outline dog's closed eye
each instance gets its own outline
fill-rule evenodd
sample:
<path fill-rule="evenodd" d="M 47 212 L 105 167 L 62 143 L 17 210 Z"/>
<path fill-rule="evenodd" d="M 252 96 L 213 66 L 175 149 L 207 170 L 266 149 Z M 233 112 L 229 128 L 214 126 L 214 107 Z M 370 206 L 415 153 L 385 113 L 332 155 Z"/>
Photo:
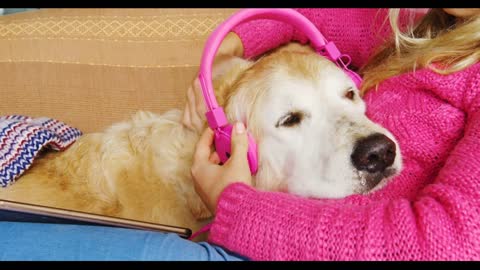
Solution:
<path fill-rule="evenodd" d="M 281 117 L 280 118 L 277 122 L 275 126 L 277 128 L 281 126 L 286 127 L 292 127 L 300 124 L 304 118 L 305 117 L 305 113 L 300 111 L 292 111 L 294 112 L 289 112 Z"/>

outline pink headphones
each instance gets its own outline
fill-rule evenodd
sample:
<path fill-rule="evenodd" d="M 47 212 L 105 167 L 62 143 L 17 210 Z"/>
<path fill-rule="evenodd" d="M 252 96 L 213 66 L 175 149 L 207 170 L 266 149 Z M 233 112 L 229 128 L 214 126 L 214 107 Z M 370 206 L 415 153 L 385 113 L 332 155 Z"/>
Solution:
<path fill-rule="evenodd" d="M 314 48 L 317 53 L 328 58 L 337 64 L 354 82 L 359 87 L 362 80 L 360 76 L 347 68 L 351 60 L 348 55 L 342 55 L 332 41 L 328 42 L 314 25 L 305 17 L 293 9 L 276 9 L 268 8 L 266 9 L 245 9 L 240 11 L 233 15 L 216 28 L 207 41 L 203 53 L 200 68 L 199 79 L 207 108 L 206 117 L 208 124 L 215 132 L 215 147 L 220 159 L 224 164 L 230 156 L 231 150 L 231 134 L 233 127 L 228 121 L 223 108 L 218 106 L 214 93 L 211 70 L 213 61 L 217 51 L 224 38 L 233 28 L 241 23 L 257 19 L 270 19 L 280 21 L 291 24 L 306 34 L 310 41 L 310 45 Z M 249 145 L 247 155 L 248 161 L 252 175 L 256 174 L 258 167 L 257 148 L 254 138 L 247 132 Z M 342 57 L 348 58 L 348 62 L 344 63 Z"/>

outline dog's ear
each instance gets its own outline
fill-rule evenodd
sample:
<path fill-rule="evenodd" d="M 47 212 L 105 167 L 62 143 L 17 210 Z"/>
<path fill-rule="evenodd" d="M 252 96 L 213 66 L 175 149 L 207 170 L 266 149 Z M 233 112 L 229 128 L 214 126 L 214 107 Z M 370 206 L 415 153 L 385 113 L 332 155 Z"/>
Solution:
<path fill-rule="evenodd" d="M 226 55 L 223 55 L 216 58 L 214 66 L 212 71 L 214 90 L 215 88 L 215 94 L 217 101 L 220 106 L 225 106 L 226 100 L 233 90 L 234 85 L 244 73 L 247 70 L 254 64 L 254 62 L 239 57 Z"/>
<path fill-rule="evenodd" d="M 245 68 L 248 68 L 252 62 L 252 61 L 247 60 L 240 57 L 229 55 L 218 55 L 215 60 L 212 69 L 212 76 L 214 81 L 219 79 L 224 80 L 220 77 L 225 77 L 225 76 L 229 77 L 234 76 L 234 78 L 237 73 Z M 233 70 L 234 74 L 230 74 L 229 75 Z"/>

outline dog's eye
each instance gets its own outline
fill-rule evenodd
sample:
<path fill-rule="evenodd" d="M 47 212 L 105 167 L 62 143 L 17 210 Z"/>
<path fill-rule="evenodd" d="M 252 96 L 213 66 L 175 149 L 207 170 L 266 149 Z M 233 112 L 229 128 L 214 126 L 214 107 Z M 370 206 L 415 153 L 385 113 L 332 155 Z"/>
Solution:
<path fill-rule="evenodd" d="M 275 126 L 278 128 L 279 126 L 290 127 L 300 124 L 304 117 L 304 114 L 301 112 L 290 112 L 283 116 L 282 116 L 276 124 Z"/>
<path fill-rule="evenodd" d="M 355 93 L 353 89 L 348 89 L 344 96 L 346 98 L 350 100 L 353 100 L 355 96 Z"/>

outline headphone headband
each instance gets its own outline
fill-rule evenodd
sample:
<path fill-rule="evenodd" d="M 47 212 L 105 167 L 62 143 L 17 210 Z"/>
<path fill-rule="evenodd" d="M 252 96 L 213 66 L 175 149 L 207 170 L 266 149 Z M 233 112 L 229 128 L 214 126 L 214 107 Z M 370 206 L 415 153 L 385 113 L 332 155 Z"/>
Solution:
<path fill-rule="evenodd" d="M 308 38 L 312 47 L 316 52 L 329 58 L 346 71 L 358 87 L 361 82 L 361 78 L 355 73 L 347 68 L 348 62 L 346 65 L 342 59 L 342 55 L 336 47 L 333 42 L 328 42 L 311 21 L 293 9 L 281 9 L 268 8 L 264 9 L 244 9 L 236 13 L 230 17 L 215 29 L 208 39 L 204 48 L 200 66 L 199 79 L 207 108 L 206 116 L 209 126 L 214 129 L 228 124 L 228 122 L 222 108 L 218 106 L 213 90 L 212 75 L 211 71 L 214 58 L 224 38 L 233 28 L 242 23 L 257 19 L 272 19 L 290 24 L 304 33 Z"/>

